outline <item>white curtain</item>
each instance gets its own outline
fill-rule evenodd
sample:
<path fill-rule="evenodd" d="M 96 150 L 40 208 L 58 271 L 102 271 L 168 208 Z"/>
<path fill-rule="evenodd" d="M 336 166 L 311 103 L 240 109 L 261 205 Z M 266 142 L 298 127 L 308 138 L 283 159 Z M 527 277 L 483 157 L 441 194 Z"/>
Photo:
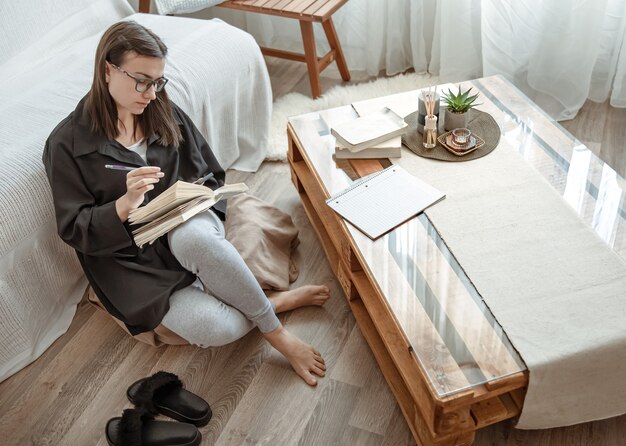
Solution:
<path fill-rule="evenodd" d="M 602 102 L 609 98 L 611 105 L 626 108 L 626 0 L 482 0 L 482 31 L 483 71 L 484 75 L 503 73 L 553 117 L 560 119 L 572 119 L 586 99 Z"/>
<path fill-rule="evenodd" d="M 365 70 L 371 75 L 377 75 L 383 70 L 390 76 L 414 67 L 417 72 L 431 71 L 439 74 L 446 81 L 479 77 L 481 72 L 480 23 L 480 0 L 350 0 L 332 16 L 350 70 Z M 218 8 L 211 8 L 191 15 L 200 18 L 218 17 L 251 33 L 260 45 L 291 51 L 302 52 L 302 41 L 299 24 L 296 20 Z M 329 49 L 325 34 L 320 24 L 314 24 L 318 56 L 326 53 Z M 441 23 L 455 22 L 453 33 L 443 32 Z"/>
<path fill-rule="evenodd" d="M 587 98 L 601 102 L 610 97 L 611 106 L 626 107 L 626 0 L 351 0 L 334 14 L 333 18 L 350 70 L 366 70 L 372 76 L 383 70 L 388 74 L 395 74 L 412 67 L 418 72 L 428 71 L 438 75 L 443 82 L 455 81 L 502 73 L 556 119 L 572 119 Z M 197 17 L 219 17 L 250 32 L 260 45 L 301 52 L 301 36 L 297 20 L 212 8 L 193 15 Z M 329 49 L 322 27 L 315 24 L 318 53 L 323 54 Z"/>

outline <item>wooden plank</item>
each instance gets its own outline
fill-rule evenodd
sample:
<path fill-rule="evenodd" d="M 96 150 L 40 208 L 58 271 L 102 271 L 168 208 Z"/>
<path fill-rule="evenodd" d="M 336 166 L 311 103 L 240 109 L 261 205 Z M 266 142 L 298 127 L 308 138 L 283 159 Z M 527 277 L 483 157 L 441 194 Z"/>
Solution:
<path fill-rule="evenodd" d="M 447 434 L 455 432 L 473 430 L 475 427 L 475 422 L 471 415 L 469 406 L 455 409 L 455 410 L 444 412 L 440 406 L 438 406 L 436 411 L 435 420 L 435 431 L 439 434 Z"/>
<path fill-rule="evenodd" d="M 287 4 L 284 0 L 280 0 L 273 4 L 269 2 L 260 7 L 230 0 L 216 5 L 216 6 L 230 9 L 262 14 L 277 16 L 311 22 L 321 20 L 310 15 L 303 15 L 287 11 L 283 11 L 280 7 L 281 4 Z"/>
<path fill-rule="evenodd" d="M 272 9 L 278 12 L 285 12 L 285 10 L 284 8 L 288 6 L 293 0 L 282 0 L 276 4 Z"/>
<path fill-rule="evenodd" d="M 379 160 L 366 160 L 350 159 L 349 163 L 356 173 L 361 177 L 363 177 L 381 170 L 383 170 L 383 166 L 381 165 Z"/>
<path fill-rule="evenodd" d="M 301 182 L 307 194 L 308 198 L 311 202 L 316 214 L 320 220 L 328 233 L 329 237 L 332 241 L 333 247 L 341 246 L 341 239 L 346 237 L 345 230 L 340 224 L 336 216 L 330 207 L 326 206 L 325 202 L 325 198 L 321 191 L 316 186 L 311 174 L 307 169 L 303 162 L 290 164 L 295 171 L 298 178 Z"/>
<path fill-rule="evenodd" d="M 316 16 L 316 11 L 320 9 L 321 7 L 325 5 L 328 0 L 316 0 L 315 2 L 311 4 L 308 8 L 303 11 L 303 14 L 312 16 Z"/>
<path fill-rule="evenodd" d="M 442 397 L 442 411 L 451 411 L 468 404 L 486 400 L 498 396 L 506 394 L 519 389 L 524 390 L 528 384 L 528 375 L 526 371 L 524 374 L 526 378 L 524 382 L 520 383 L 516 383 L 491 390 L 487 389 L 484 384 L 471 387 L 472 397 L 470 401 L 464 401 L 461 397 L 460 400 L 457 396 L 463 393 L 456 394 L 458 393 L 452 394 L 456 398 L 449 400 Z"/>
<path fill-rule="evenodd" d="M 482 402 L 472 405 L 471 411 L 472 415 L 476 422 L 476 430 L 492 424 L 517 416 L 522 410 L 516 406 L 509 394 L 505 394 Z"/>
<path fill-rule="evenodd" d="M 302 15 L 304 10 L 308 8 L 308 7 L 317 0 L 294 0 L 289 4 L 283 7 L 283 11 L 287 11 L 297 13 Z"/>
<path fill-rule="evenodd" d="M 322 71 L 326 68 L 335 60 L 335 56 L 336 54 L 334 50 L 331 50 L 321 58 L 318 58 L 318 71 L 320 72 Z"/>
<path fill-rule="evenodd" d="M 266 2 L 265 2 L 262 8 L 265 9 L 273 9 L 275 5 L 279 3 L 282 0 L 270 0 Z"/>
<path fill-rule="evenodd" d="M 502 377 L 502 378 L 484 383 L 485 387 L 491 391 L 492 390 L 513 385 L 517 385 L 521 388 L 527 381 L 527 377 L 528 373 L 525 371 L 521 371 L 511 375 Z"/>
<path fill-rule="evenodd" d="M 293 171 L 294 170 L 290 171 L 290 175 L 291 177 L 292 183 L 296 189 L 298 193 L 304 193 L 304 189 L 301 183 Z"/>
<path fill-rule="evenodd" d="M 527 388 L 519 388 L 509 392 L 509 394 L 516 405 L 520 410 L 523 406 L 524 401 L 526 393 Z"/>
<path fill-rule="evenodd" d="M 352 283 L 350 272 L 343 262 L 339 262 L 336 276 L 348 300 L 360 299 L 360 296 L 353 282 Z"/>
<path fill-rule="evenodd" d="M 288 51 L 264 47 L 260 47 L 262 53 L 266 56 L 271 57 L 275 57 L 290 60 L 301 62 L 307 62 L 304 54 L 297 53 Z"/>
<path fill-rule="evenodd" d="M 359 271 L 364 270 L 355 252 L 350 243 L 346 238 L 341 241 L 340 251 L 341 261 L 345 264 L 349 271 Z"/>
<path fill-rule="evenodd" d="M 521 412 L 521 408 L 517 406 L 510 394 L 505 394 L 500 396 L 500 400 L 504 405 L 507 411 L 506 418 L 504 419 L 514 418 L 512 417 L 518 416 Z"/>
<path fill-rule="evenodd" d="M 312 5 L 304 11 L 304 14 L 311 14 L 315 17 L 320 21 L 324 21 L 331 17 L 341 6 L 347 2 L 347 0 L 319 0 Z"/>
<path fill-rule="evenodd" d="M 339 261 L 339 257 L 335 248 L 325 228 L 308 196 L 303 193 L 300 197 L 306 213 L 320 242 L 332 269 L 335 274 L 338 274 Z"/>
<path fill-rule="evenodd" d="M 320 22 L 326 21 L 337 10 L 348 0 L 264 0 L 230 0 L 216 5 L 226 8 L 260 13 L 269 15 L 273 15 L 293 18 L 301 20 Z"/>
<path fill-rule="evenodd" d="M 291 163 L 298 162 L 303 160 L 301 145 L 290 123 L 288 123 L 287 126 L 288 148 L 288 154 L 287 152 L 288 159 Z M 291 171 L 293 172 L 293 168 Z"/>
<path fill-rule="evenodd" d="M 500 397 L 496 397 L 473 404 L 471 410 L 472 415 L 476 421 L 477 427 L 485 426 L 504 419 L 508 412 L 507 408 L 504 404 Z"/>

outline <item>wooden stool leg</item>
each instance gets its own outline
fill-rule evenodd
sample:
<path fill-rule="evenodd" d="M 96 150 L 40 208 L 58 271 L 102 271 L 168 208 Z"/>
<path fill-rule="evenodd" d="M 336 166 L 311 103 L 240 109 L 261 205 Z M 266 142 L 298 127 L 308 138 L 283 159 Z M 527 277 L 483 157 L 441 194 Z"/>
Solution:
<path fill-rule="evenodd" d="M 139 2 L 138 11 L 142 13 L 150 13 L 150 0 L 139 0 Z"/>
<path fill-rule="evenodd" d="M 331 50 L 335 51 L 336 58 L 336 62 L 342 78 L 345 82 L 350 80 L 350 74 L 342 51 L 340 43 L 335 30 L 334 25 L 331 18 L 321 23 L 326 34 Z"/>
<path fill-rule="evenodd" d="M 307 64 L 313 99 L 321 95 L 320 77 L 318 60 L 317 59 L 316 49 L 312 22 L 300 20 L 300 24 L 303 41 L 305 59 Z"/>

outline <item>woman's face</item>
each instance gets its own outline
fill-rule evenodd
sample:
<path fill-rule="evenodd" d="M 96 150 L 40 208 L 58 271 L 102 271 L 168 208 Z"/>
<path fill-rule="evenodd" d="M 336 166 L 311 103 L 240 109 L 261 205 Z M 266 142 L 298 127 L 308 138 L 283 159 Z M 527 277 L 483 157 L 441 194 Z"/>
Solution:
<path fill-rule="evenodd" d="M 156 98 L 156 94 L 154 86 L 150 86 L 145 92 L 138 92 L 136 88 L 137 81 L 130 76 L 132 76 L 138 79 L 145 79 L 156 80 L 162 77 L 164 73 L 165 63 L 164 59 L 156 57 L 150 57 L 139 55 L 133 52 L 129 52 L 125 56 L 122 63 L 118 66 L 106 62 L 106 67 L 105 74 L 109 92 L 117 105 L 118 115 L 121 118 L 129 113 L 134 115 L 138 115 L 142 114 L 150 102 Z"/>

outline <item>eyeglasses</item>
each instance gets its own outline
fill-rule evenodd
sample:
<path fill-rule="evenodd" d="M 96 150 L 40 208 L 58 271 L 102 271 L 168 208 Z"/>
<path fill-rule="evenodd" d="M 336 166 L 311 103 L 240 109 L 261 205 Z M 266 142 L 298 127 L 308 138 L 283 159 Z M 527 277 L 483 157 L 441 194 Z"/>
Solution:
<path fill-rule="evenodd" d="M 109 62 L 108 62 L 112 67 L 121 72 L 125 74 L 136 82 L 135 87 L 135 91 L 142 93 L 148 91 L 154 85 L 155 92 L 159 92 L 163 90 L 168 81 L 168 79 L 164 77 L 155 80 L 146 78 L 140 78 L 130 74 L 125 70 Z"/>

